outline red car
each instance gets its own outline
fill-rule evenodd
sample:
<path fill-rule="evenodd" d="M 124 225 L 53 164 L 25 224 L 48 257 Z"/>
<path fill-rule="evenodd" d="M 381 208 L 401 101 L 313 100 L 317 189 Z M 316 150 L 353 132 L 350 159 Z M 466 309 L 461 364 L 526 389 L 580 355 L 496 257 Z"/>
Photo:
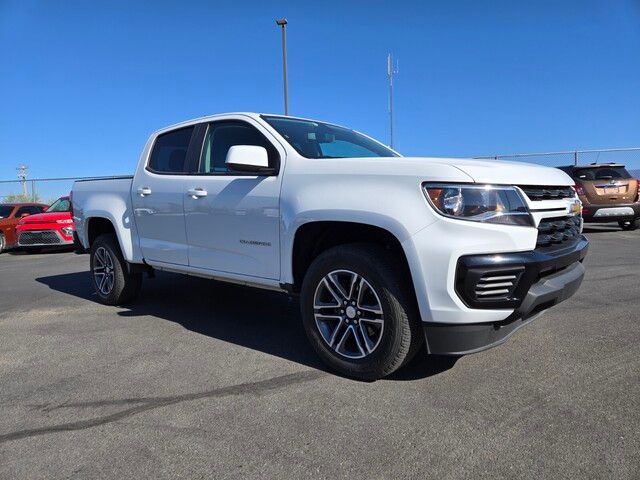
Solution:
<path fill-rule="evenodd" d="M 5 250 L 15 247 L 17 242 L 16 227 L 20 220 L 28 215 L 39 214 L 47 210 L 48 206 L 43 204 L 33 203 L 4 203 L 0 205 L 0 253 Z"/>
<path fill-rule="evenodd" d="M 72 218 L 70 197 L 66 196 L 60 198 L 56 201 L 42 214 L 31 215 L 22 219 L 16 228 L 18 239 L 18 246 L 23 248 L 28 251 L 34 252 L 38 251 L 44 247 L 59 246 L 72 246 L 74 243 L 74 235 L 75 229 Z"/>

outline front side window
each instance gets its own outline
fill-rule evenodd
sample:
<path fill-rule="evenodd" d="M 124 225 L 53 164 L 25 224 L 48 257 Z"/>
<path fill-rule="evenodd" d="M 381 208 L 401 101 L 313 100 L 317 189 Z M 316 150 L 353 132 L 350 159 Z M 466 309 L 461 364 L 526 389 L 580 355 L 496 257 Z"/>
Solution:
<path fill-rule="evenodd" d="M 158 136 L 155 142 L 149 159 L 148 168 L 152 171 L 160 173 L 165 173 L 182 174 L 188 172 L 187 157 L 187 153 L 194 127 L 192 126 L 172 131 Z"/>
<path fill-rule="evenodd" d="M 10 205 L 0 205 L 0 219 L 4 218 L 8 218 L 11 214 L 12 210 L 13 212 L 14 207 Z"/>
<path fill-rule="evenodd" d="M 210 124 L 205 138 L 200 161 L 199 169 L 199 173 L 208 174 L 225 174 L 230 173 L 226 163 L 227 153 L 232 146 L 240 145 L 259 146 L 263 147 L 267 150 L 269 161 L 269 166 L 273 168 L 277 167 L 278 153 L 274 146 L 254 127 L 244 122 L 238 121 L 223 121 Z"/>
<path fill-rule="evenodd" d="M 305 120 L 273 116 L 263 116 L 262 118 L 268 123 L 302 156 L 316 159 L 327 158 L 378 157 L 398 157 L 398 154 L 381 144 L 359 133 L 349 129 L 330 124 Z"/>
<path fill-rule="evenodd" d="M 71 209 L 71 204 L 68 198 L 60 198 L 53 203 L 47 210 L 47 213 L 54 212 L 69 212 Z"/>

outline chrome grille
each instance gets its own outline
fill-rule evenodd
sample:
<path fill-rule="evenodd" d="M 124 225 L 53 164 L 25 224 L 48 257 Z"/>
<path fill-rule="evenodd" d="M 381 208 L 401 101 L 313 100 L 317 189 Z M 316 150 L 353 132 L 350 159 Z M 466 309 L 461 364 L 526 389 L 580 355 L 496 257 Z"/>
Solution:
<path fill-rule="evenodd" d="M 53 231 L 25 231 L 20 233 L 18 241 L 18 244 L 22 246 L 45 245 L 53 245 L 62 243 L 60 237 Z"/>
<path fill-rule="evenodd" d="M 552 186 L 520 186 L 520 187 L 531 201 L 556 200 L 558 199 L 571 198 L 575 197 L 575 192 L 573 188 L 569 186 L 564 187 L 562 186 L 558 187 Z"/>
<path fill-rule="evenodd" d="M 580 237 L 581 216 L 575 216 L 559 217 L 542 219 L 538 227 L 538 233 L 536 249 L 547 248 L 557 248 L 572 243 Z"/>

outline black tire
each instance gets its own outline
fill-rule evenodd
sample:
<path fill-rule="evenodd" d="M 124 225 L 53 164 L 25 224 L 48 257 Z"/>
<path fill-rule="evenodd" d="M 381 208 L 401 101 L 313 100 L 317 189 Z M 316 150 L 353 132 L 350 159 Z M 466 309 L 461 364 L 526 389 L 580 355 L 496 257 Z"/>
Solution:
<path fill-rule="evenodd" d="M 6 248 L 6 242 L 4 234 L 1 234 L 0 232 L 0 255 Z"/>
<path fill-rule="evenodd" d="M 122 255 L 116 236 L 113 234 L 102 234 L 96 238 L 91 247 L 90 256 L 91 280 L 99 302 L 108 305 L 123 305 L 131 302 L 137 297 L 141 288 L 142 280 L 142 273 L 130 273 L 127 264 Z M 112 274 L 112 279 L 111 288 L 102 290 L 98 282 L 99 275 L 95 275 L 100 263 L 106 263 L 99 258 L 106 258 L 104 252 L 105 250 L 110 259 L 110 266 L 107 273 Z"/>
<path fill-rule="evenodd" d="M 640 226 L 640 218 L 638 218 L 628 221 L 620 221 L 618 222 L 621 229 L 625 231 L 632 231 L 638 229 Z"/>
<path fill-rule="evenodd" d="M 334 247 L 322 253 L 313 261 L 304 278 L 301 291 L 301 307 L 303 324 L 307 335 L 314 349 L 325 363 L 332 369 L 348 377 L 366 381 L 377 380 L 390 374 L 410 361 L 423 344 L 423 335 L 415 296 L 410 276 L 401 265 L 397 257 L 379 246 L 364 244 L 352 244 Z M 316 322 L 314 305 L 317 289 L 323 288 L 320 284 L 326 276 L 335 271 L 346 271 L 357 274 L 367 282 L 374 291 L 382 309 L 383 327 L 378 342 L 372 351 L 361 358 L 347 358 L 329 345 Z M 341 319 L 349 325 L 349 320 L 345 314 Z M 336 324 L 343 325 L 339 319 Z M 332 336 L 337 339 L 337 333 Z"/>

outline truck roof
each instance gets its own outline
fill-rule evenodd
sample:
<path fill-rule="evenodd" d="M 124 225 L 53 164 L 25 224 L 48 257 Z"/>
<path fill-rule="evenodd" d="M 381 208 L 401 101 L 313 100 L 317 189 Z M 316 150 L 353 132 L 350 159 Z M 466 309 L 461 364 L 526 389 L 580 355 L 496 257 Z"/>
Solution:
<path fill-rule="evenodd" d="M 184 121 L 164 127 L 153 132 L 154 135 L 181 127 L 185 127 L 197 123 L 212 121 L 218 118 L 233 115 L 237 115 L 246 116 L 255 119 L 260 119 L 261 116 L 277 117 L 316 122 L 334 125 L 330 122 L 307 118 L 290 116 L 281 114 L 276 114 L 261 112 L 263 113 L 255 112 L 225 112 L 227 113 L 222 113 L 203 116 Z"/>

